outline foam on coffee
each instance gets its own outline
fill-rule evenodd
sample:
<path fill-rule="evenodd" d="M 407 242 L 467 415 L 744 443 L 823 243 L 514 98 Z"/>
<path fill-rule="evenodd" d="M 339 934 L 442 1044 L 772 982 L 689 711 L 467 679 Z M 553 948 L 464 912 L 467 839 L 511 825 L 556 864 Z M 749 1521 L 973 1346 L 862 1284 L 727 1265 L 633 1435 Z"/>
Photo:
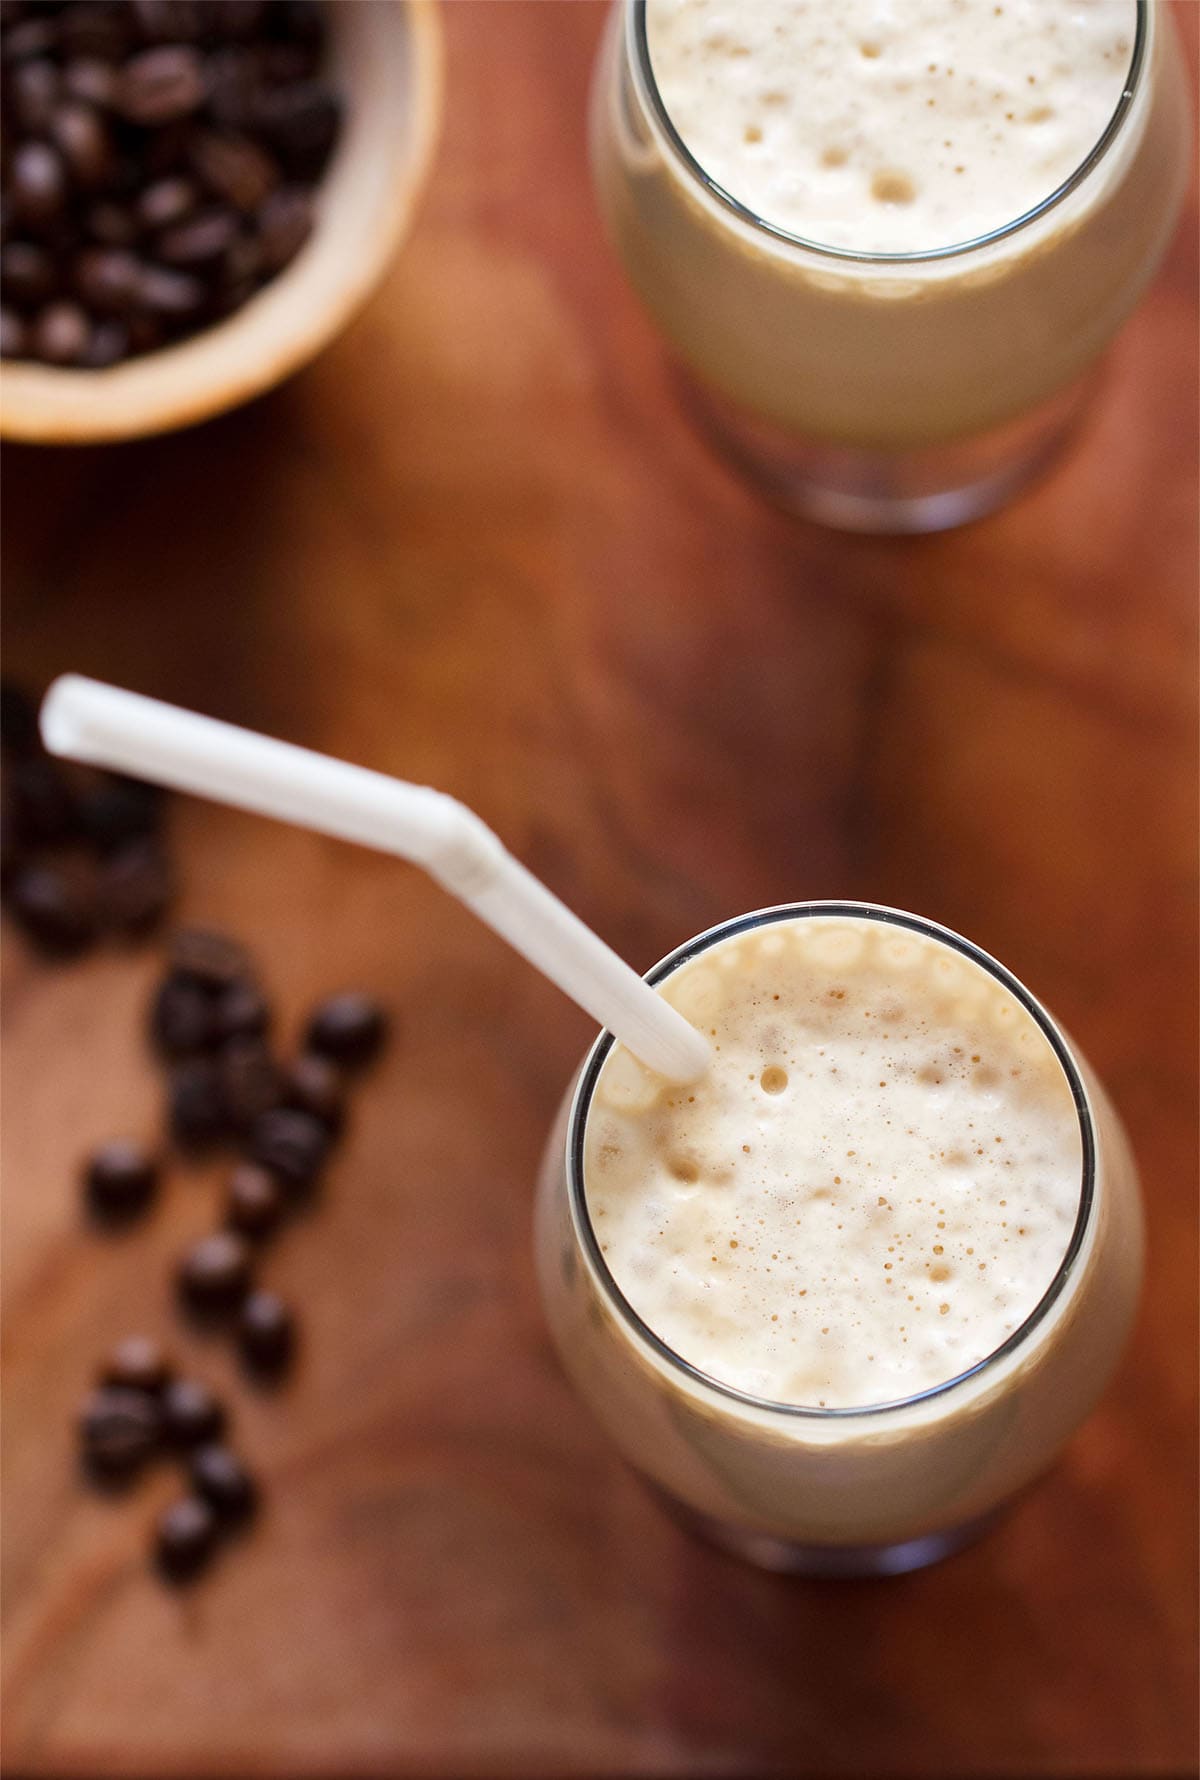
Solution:
<path fill-rule="evenodd" d="M 667 112 L 697 161 L 722 187 L 765 220 L 817 243 L 865 252 L 925 252 L 973 239 L 1018 218 L 1051 194 L 1083 163 L 1115 111 L 1130 65 L 1137 16 L 1133 0 L 794 0 L 648 0 L 647 31 L 652 66 Z"/>
<path fill-rule="evenodd" d="M 707 1077 L 687 1090 L 664 1084 L 616 1046 L 599 1076 L 585 1134 L 585 1192 L 598 1241 L 618 1287 L 643 1320 L 677 1353 L 709 1376 L 765 1399 L 815 1407 L 858 1406 L 895 1400 L 948 1381 L 996 1350 L 1036 1308 L 1061 1264 L 1077 1216 L 1081 1175 L 1080 1131 L 1069 1083 L 1046 1037 L 1019 1001 L 983 968 L 939 940 L 874 920 L 821 915 L 766 925 L 720 942 L 675 972 L 662 987 L 667 998 L 712 1037 L 714 1060 Z"/>

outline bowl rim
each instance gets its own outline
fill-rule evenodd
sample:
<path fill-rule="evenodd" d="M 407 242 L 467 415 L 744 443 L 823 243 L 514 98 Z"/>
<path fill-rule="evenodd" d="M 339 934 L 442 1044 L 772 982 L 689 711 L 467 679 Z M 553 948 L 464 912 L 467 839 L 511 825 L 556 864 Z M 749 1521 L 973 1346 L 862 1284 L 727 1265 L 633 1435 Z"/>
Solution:
<path fill-rule="evenodd" d="M 75 445 L 99 444 L 161 435 L 202 422 L 263 394 L 314 358 L 350 321 L 376 289 L 410 225 L 429 177 L 442 117 L 445 52 L 438 0 L 394 0 L 396 10 L 405 12 L 412 37 L 413 84 L 410 147 L 401 174 L 393 182 L 369 248 L 332 299 L 313 311 L 298 306 L 293 324 L 272 340 L 272 315 L 255 350 L 246 350 L 245 309 L 227 319 L 230 324 L 243 319 L 242 348 L 224 361 L 224 321 L 176 344 L 101 372 L 16 361 L 0 369 L 0 438 L 13 443 Z M 127 392 L 130 379 L 144 385 L 133 397 Z M 145 375 L 150 364 L 163 372 L 161 379 Z"/>

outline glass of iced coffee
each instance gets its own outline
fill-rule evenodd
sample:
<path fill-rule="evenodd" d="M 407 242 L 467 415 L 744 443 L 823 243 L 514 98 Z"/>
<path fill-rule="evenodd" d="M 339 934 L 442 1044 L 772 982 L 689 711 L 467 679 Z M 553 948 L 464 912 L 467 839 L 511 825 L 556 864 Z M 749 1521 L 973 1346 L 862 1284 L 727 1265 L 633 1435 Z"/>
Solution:
<path fill-rule="evenodd" d="M 1121 1125 L 1088 1066 L 1048 1013 L 1001 964 L 937 924 L 873 904 L 801 903 L 741 916 L 686 942 L 647 979 L 711 1040 L 714 1061 L 702 1080 L 681 1088 L 648 1071 L 606 1033 L 593 1046 L 562 1109 L 545 1157 L 537 1213 L 538 1276 L 552 1331 L 569 1376 L 626 1458 L 691 1528 L 725 1548 L 771 1569 L 821 1575 L 886 1574 L 928 1564 L 971 1538 L 1050 1461 L 1091 1409 L 1118 1359 L 1136 1303 L 1143 1259 L 1137 1175 Z"/>
<path fill-rule="evenodd" d="M 592 93 L 592 159 L 601 208 L 628 275 L 681 361 L 691 406 L 720 443 L 773 495 L 802 514 L 850 530 L 921 531 L 957 524 L 998 505 L 1053 455 L 1083 409 L 1098 358 L 1142 293 L 1167 243 L 1186 184 L 1191 138 L 1182 61 L 1169 6 L 1134 0 L 906 0 L 901 8 L 870 0 L 618 0 L 611 18 Z"/>

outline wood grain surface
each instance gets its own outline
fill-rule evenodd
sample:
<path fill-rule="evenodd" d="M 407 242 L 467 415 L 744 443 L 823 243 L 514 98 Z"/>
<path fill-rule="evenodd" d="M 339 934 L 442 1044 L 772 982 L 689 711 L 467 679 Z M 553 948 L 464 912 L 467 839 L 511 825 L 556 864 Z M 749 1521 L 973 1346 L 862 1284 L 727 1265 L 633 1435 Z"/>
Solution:
<path fill-rule="evenodd" d="M 968 933 L 1034 985 L 1095 1063 L 1128 1123 L 1145 1177 L 1149 1279 L 1135 1338 L 1112 1389 L 1058 1466 L 980 1546 L 925 1574 L 875 1585 L 798 1584 L 757 1574 L 688 1541 L 623 1468 L 559 1375 L 536 1301 L 529 1243 L 532 1182 L 551 1113 L 590 1034 L 587 1020 L 418 874 L 348 847 L 180 799 L 171 817 L 185 881 L 181 915 L 228 926 L 256 947 L 289 1022 L 326 988 L 368 985 L 395 1008 L 402 1036 L 364 1089 L 324 1202 L 269 1258 L 266 1276 L 302 1308 L 307 1346 L 293 1385 L 273 1397 L 238 1386 L 226 1351 L 176 1330 L 168 1284 L 173 1257 L 213 1220 L 219 1169 L 177 1170 L 151 1220 L 120 1241 L 90 1236 L 78 1219 L 77 1164 L 93 1141 L 157 1126 L 160 1092 L 140 1035 L 155 954 L 107 952 L 51 970 L 4 937 L 5 1741 L 9 1775 L 113 1777 L 627 1774 L 1166 1775 L 1195 1766 L 1196 243 L 1190 225 L 1113 354 L 1103 398 L 1070 460 L 1011 510 L 959 533 L 921 541 L 856 540 L 798 525 L 759 502 L 701 443 L 679 413 L 661 348 L 604 244 L 585 169 L 584 94 L 602 14 L 592 5 L 450 5 L 446 135 L 417 233 L 376 302 L 312 370 L 258 405 L 193 432 L 143 445 L 5 457 L 6 671 L 36 681 L 76 668 L 451 791 L 476 806 L 516 852 L 640 967 L 718 917 L 782 899 L 851 896 L 910 906 Z M 165 1475 L 117 1503 L 87 1494 L 73 1469 L 72 1412 L 100 1352 L 132 1329 L 167 1332 L 179 1357 L 236 1396 L 236 1437 L 269 1491 L 260 1528 L 190 1594 L 169 1594 L 147 1570 L 146 1539 Z"/>

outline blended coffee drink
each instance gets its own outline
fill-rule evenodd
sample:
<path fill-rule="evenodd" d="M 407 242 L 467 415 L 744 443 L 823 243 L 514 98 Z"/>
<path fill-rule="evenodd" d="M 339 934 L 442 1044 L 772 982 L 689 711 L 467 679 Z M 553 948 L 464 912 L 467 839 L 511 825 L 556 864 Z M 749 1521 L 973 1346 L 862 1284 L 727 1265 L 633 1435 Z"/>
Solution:
<path fill-rule="evenodd" d="M 749 917 L 692 943 L 656 973 L 664 996 L 712 1039 L 713 1065 L 702 1080 L 683 1090 L 651 1074 L 611 1040 L 600 1041 L 548 1156 L 540 1216 L 542 1281 L 566 1366 L 628 1457 L 713 1537 L 763 1562 L 819 1570 L 899 1568 L 939 1555 L 1044 1466 L 1090 1407 L 1112 1368 L 1137 1297 L 1141 1249 L 1135 1173 L 1112 1109 L 1044 1012 L 1002 968 L 944 930 L 882 909 L 805 905 Z"/>
<path fill-rule="evenodd" d="M 722 416 L 727 443 L 752 460 L 780 494 L 830 493 L 823 516 L 849 524 L 939 524 L 1000 498 L 1071 407 L 1068 395 L 1135 305 L 1167 242 L 1185 185 L 1190 140 L 1183 74 L 1168 7 L 1119 0 L 907 0 L 900 8 L 880 0 L 753 0 L 627 0 L 615 9 L 594 95 L 593 152 L 599 198 L 633 284 Z"/>

